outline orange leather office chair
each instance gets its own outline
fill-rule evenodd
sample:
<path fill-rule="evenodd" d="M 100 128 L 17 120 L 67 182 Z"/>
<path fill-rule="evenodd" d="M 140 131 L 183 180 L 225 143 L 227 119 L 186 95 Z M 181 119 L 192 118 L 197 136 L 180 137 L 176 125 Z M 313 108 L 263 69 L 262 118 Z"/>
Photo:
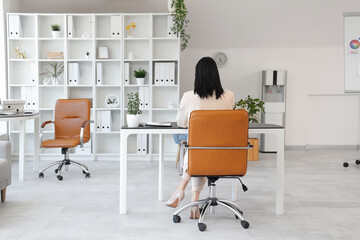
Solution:
<path fill-rule="evenodd" d="M 188 174 L 193 177 L 207 177 L 210 195 L 208 198 L 187 204 L 173 214 L 173 220 L 176 224 L 181 221 L 179 214 L 186 209 L 199 204 L 200 212 L 200 216 L 198 222 L 198 227 L 200 231 L 204 231 L 208 227 L 203 223 L 206 211 L 211 207 L 219 205 L 223 206 L 233 212 L 237 218 L 241 220 L 241 224 L 245 229 L 249 227 L 249 223 L 243 219 L 243 213 L 237 205 L 230 201 L 219 199 L 215 196 L 215 182 L 220 178 L 238 178 L 243 186 L 243 191 L 247 190 L 246 186 L 241 182 L 240 178 L 246 174 L 247 168 L 247 150 L 253 147 L 248 144 L 248 113 L 244 110 L 198 110 L 191 113 L 189 122 L 188 137 L 188 170 Z"/>
<path fill-rule="evenodd" d="M 58 181 L 63 179 L 61 173 L 62 168 L 65 164 L 65 169 L 68 170 L 68 165 L 73 164 L 81 168 L 86 178 L 91 177 L 87 166 L 79 162 L 75 161 L 69 159 L 69 148 L 73 148 L 79 145 L 83 148 L 83 143 L 87 143 L 90 139 L 90 123 L 94 123 L 90 119 L 90 115 L 91 101 L 88 99 L 57 99 L 55 107 L 55 117 L 54 121 L 47 121 L 42 123 L 41 128 L 41 148 L 61 148 L 61 151 L 64 156 L 64 160 L 55 162 L 48 165 L 38 174 L 40 178 L 44 178 L 44 171 L 53 166 L 58 165 L 56 170 Z M 55 138 L 43 141 L 42 136 L 43 130 L 46 125 L 51 123 L 54 123 L 55 133 Z"/>

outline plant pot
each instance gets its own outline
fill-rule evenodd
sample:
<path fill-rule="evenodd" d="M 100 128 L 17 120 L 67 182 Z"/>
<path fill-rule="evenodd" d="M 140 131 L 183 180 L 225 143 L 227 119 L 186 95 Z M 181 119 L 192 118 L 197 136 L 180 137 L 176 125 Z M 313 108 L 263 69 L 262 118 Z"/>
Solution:
<path fill-rule="evenodd" d="M 52 77 L 51 80 L 52 81 L 52 85 L 59 85 L 60 83 L 59 78 L 56 78 Z"/>
<path fill-rule="evenodd" d="M 174 13 L 175 11 L 175 6 L 172 7 L 172 4 L 173 0 L 168 0 L 168 9 L 169 13 Z"/>
<path fill-rule="evenodd" d="M 145 80 L 145 78 L 136 78 L 137 85 L 143 85 Z"/>
<path fill-rule="evenodd" d="M 139 126 L 140 116 L 140 114 L 135 115 L 131 114 L 127 114 L 127 121 L 128 127 L 130 127 L 134 128 Z"/>
<path fill-rule="evenodd" d="M 55 38 L 60 38 L 60 31 L 52 31 L 52 37 Z"/>

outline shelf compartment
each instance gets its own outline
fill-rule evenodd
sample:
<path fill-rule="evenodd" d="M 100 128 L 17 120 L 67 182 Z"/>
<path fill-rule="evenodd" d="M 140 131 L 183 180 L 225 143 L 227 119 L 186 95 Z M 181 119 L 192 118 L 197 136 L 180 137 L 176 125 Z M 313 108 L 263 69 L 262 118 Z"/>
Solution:
<path fill-rule="evenodd" d="M 129 85 L 125 85 L 128 86 L 126 87 L 135 85 L 138 86 L 143 86 L 143 85 L 137 85 L 136 78 L 133 76 L 134 70 L 138 70 L 141 68 L 145 70 L 146 70 L 147 74 L 145 78 L 144 85 L 144 87 L 146 84 L 148 87 L 149 83 L 149 78 L 150 74 L 149 67 L 149 62 L 147 61 L 139 61 L 133 62 L 125 61 L 129 63 L 129 69 L 130 81 Z"/>
<path fill-rule="evenodd" d="M 156 59 L 170 59 L 168 60 L 174 59 L 178 59 L 179 57 L 178 39 L 170 39 L 168 40 L 153 40 L 153 58 Z"/>
<path fill-rule="evenodd" d="M 64 88 L 40 88 L 39 91 L 39 95 L 40 101 L 39 99 L 41 109 L 49 109 L 49 108 L 53 109 L 55 106 L 56 101 L 59 99 L 65 99 Z"/>
<path fill-rule="evenodd" d="M 21 38 L 35 38 L 35 16 L 37 15 L 25 14 L 9 14 L 9 16 L 12 15 L 19 15 L 22 28 L 22 34 Z M 7 35 L 10 36 L 10 34 Z M 10 32 L 10 29 L 9 30 Z"/>
<path fill-rule="evenodd" d="M 68 88 L 68 98 L 70 99 L 83 98 L 92 99 L 92 87 L 82 87 L 80 88 Z"/>
<path fill-rule="evenodd" d="M 121 68 L 121 62 L 103 61 L 100 62 L 102 65 L 102 85 L 98 85 L 96 86 L 106 87 L 106 85 L 117 86 L 115 85 L 120 86 L 121 84 L 122 69 Z M 98 71 L 97 67 L 96 70 L 97 71 Z"/>
<path fill-rule="evenodd" d="M 24 60 L 22 61 L 30 60 L 34 60 L 37 58 L 37 54 L 35 49 L 35 41 L 31 40 L 32 41 L 26 40 L 12 40 L 10 41 L 9 42 L 9 59 L 14 60 Z M 16 47 L 20 46 L 20 51 L 18 52 L 24 53 L 24 51 L 27 57 L 26 59 L 16 59 L 17 53 L 15 50 Z"/>
<path fill-rule="evenodd" d="M 150 15 L 146 14 L 125 14 L 124 19 L 124 35 L 126 39 L 128 36 L 128 34 L 126 30 L 126 26 L 134 22 L 136 26 L 135 29 L 132 29 L 132 37 L 137 38 L 149 38 L 150 36 Z"/>
<path fill-rule="evenodd" d="M 69 21 L 69 17 L 72 17 L 73 21 L 73 26 L 72 37 L 75 38 L 82 38 L 82 36 L 86 31 L 89 36 L 90 39 L 92 36 L 92 23 L 93 25 L 92 16 L 90 15 L 68 15 L 67 18 L 68 32 L 71 27 L 69 26 L 70 22 Z M 68 38 L 71 39 L 71 36 L 68 35 Z"/>
<path fill-rule="evenodd" d="M 60 40 L 45 40 L 43 41 L 39 41 L 39 58 L 43 59 L 47 59 L 46 56 L 46 52 L 63 52 L 64 55 L 64 41 Z"/>
<path fill-rule="evenodd" d="M 134 59 L 132 60 L 141 59 L 149 59 L 150 54 L 149 47 L 149 41 L 145 40 L 141 40 L 137 41 L 125 41 L 124 52 L 125 59 L 129 59 L 129 53 L 132 52 L 134 56 Z"/>
<path fill-rule="evenodd" d="M 92 62 L 90 61 L 70 61 L 67 65 L 67 71 L 68 77 L 67 75 L 68 83 L 69 85 L 70 73 L 70 63 L 78 63 L 79 67 L 79 74 L 78 85 L 71 85 L 71 87 L 82 86 L 80 85 L 91 86 L 93 83 L 92 78 Z"/>
<path fill-rule="evenodd" d="M 59 79 L 59 85 L 52 85 L 51 79 L 49 79 L 49 81 L 48 85 L 45 85 L 44 82 L 45 78 L 50 78 L 49 76 L 43 75 L 41 74 L 44 73 L 48 70 L 52 71 L 52 67 L 50 65 L 51 62 L 56 62 L 61 63 L 57 61 L 42 61 L 40 62 L 39 63 L 39 85 L 42 86 L 51 86 L 62 87 L 64 84 L 64 74 L 61 75 Z"/>
<path fill-rule="evenodd" d="M 173 38 L 175 37 L 170 30 L 171 27 L 173 23 L 172 20 L 172 16 L 168 15 L 153 15 L 153 38 Z M 169 30 L 172 33 L 170 34 L 169 35 Z M 170 26 L 167 25 L 170 24 Z"/>
<path fill-rule="evenodd" d="M 108 54 L 109 58 L 107 59 L 117 59 L 117 60 L 121 59 L 122 54 L 121 51 L 121 46 L 120 41 L 102 40 L 97 40 L 96 43 L 96 49 L 97 53 L 96 53 L 98 61 L 103 59 L 99 59 L 99 55 L 98 48 L 101 46 L 107 47 L 108 49 Z M 105 58 L 104 60 L 106 60 Z"/>
<path fill-rule="evenodd" d="M 120 139 L 118 135 L 116 134 L 97 134 L 96 138 L 96 153 L 99 154 L 104 154 L 104 153 L 108 154 L 110 153 L 115 154 L 119 154 L 120 152 L 120 148 L 116 146 L 120 146 Z"/>
<path fill-rule="evenodd" d="M 36 63 L 34 62 L 26 61 L 22 62 L 12 61 L 9 63 L 10 73 L 10 84 L 29 85 L 33 85 L 35 86 L 37 82 L 36 69 Z"/>
<path fill-rule="evenodd" d="M 122 106 L 121 105 L 121 89 L 120 87 L 114 88 L 116 87 L 103 87 L 101 88 L 96 88 L 96 108 L 106 108 L 105 99 L 107 95 L 111 94 L 115 94 L 119 99 L 119 103 L 118 107 Z"/>
<path fill-rule="evenodd" d="M 96 38 L 107 38 L 120 39 L 122 35 L 122 30 L 121 28 L 122 24 L 122 20 L 121 15 L 97 15 L 96 18 Z"/>
<path fill-rule="evenodd" d="M 173 136 L 168 134 L 163 136 L 163 141 L 164 145 L 163 150 L 164 148 L 164 154 L 173 154 L 177 152 L 177 145 L 174 141 Z M 159 135 L 152 135 L 152 153 L 155 154 L 159 154 Z"/>
<path fill-rule="evenodd" d="M 178 105 L 177 88 L 154 88 L 153 91 L 153 99 L 152 104 L 153 108 L 168 108 L 169 102 L 176 103 L 176 105 Z"/>
<path fill-rule="evenodd" d="M 64 36 L 64 30 L 65 28 L 64 23 L 65 23 L 64 19 L 64 15 L 38 15 L 38 37 L 41 38 L 52 38 L 52 30 L 51 25 L 56 24 L 60 25 L 61 28 L 60 33 L 60 37 L 63 38 Z"/>
<path fill-rule="evenodd" d="M 90 40 L 86 40 L 82 39 L 78 41 L 68 41 L 68 59 L 71 60 L 89 60 L 93 58 L 92 41 Z"/>
<path fill-rule="evenodd" d="M 105 111 L 110 111 L 111 117 L 110 121 L 111 127 L 111 131 L 109 132 L 101 131 L 100 127 L 96 132 L 96 133 L 105 134 L 113 133 L 112 134 L 116 133 L 120 133 L 121 114 L 121 111 L 116 109 L 108 108 L 107 109 L 96 111 L 96 114 L 99 118 L 96 118 L 96 121 L 98 121 L 98 119 L 101 119 L 102 122 L 104 120 L 100 117 L 103 116 L 101 114 Z M 101 126 L 101 122 L 99 123 L 100 122 L 96 122 L 95 130 L 97 128 L 96 126 L 100 126 Z M 104 122 L 106 122 L 105 120 Z"/>

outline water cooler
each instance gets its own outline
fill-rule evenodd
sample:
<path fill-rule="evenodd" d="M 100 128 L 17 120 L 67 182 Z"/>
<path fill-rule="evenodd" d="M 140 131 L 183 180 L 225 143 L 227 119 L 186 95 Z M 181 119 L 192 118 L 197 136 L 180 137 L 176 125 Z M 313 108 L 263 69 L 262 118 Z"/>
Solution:
<path fill-rule="evenodd" d="M 261 120 L 262 123 L 276 124 L 277 125 L 285 126 L 285 122 L 286 86 L 286 80 L 287 72 L 284 70 L 267 70 L 262 72 L 262 84 L 261 97 L 265 104 L 265 113 L 262 113 Z M 276 152 L 277 143 L 276 137 L 271 134 L 261 134 L 260 139 L 260 152 Z"/>

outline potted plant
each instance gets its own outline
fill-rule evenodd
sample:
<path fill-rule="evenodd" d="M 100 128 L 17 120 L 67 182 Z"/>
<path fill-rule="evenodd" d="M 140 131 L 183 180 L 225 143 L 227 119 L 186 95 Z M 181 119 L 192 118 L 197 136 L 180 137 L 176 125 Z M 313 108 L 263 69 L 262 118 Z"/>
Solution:
<path fill-rule="evenodd" d="M 139 110 L 140 105 L 140 101 L 138 92 L 131 92 L 127 94 L 128 98 L 127 111 L 128 111 L 127 116 L 127 121 L 128 127 L 137 127 L 139 126 L 140 114 L 143 112 Z"/>
<path fill-rule="evenodd" d="M 133 75 L 136 79 L 137 85 L 143 85 L 145 80 L 146 74 L 147 76 L 147 71 L 145 69 L 139 68 L 138 70 L 134 70 Z"/>
<path fill-rule="evenodd" d="M 55 38 L 59 38 L 60 36 L 60 34 L 61 26 L 57 24 L 53 24 L 51 25 L 52 31 L 52 37 Z"/>
<path fill-rule="evenodd" d="M 64 69 L 64 64 L 61 62 L 49 62 L 48 64 L 50 65 L 50 69 L 45 69 L 47 70 L 39 75 L 51 78 L 52 84 L 54 85 L 58 85 L 60 84 L 60 80 L 62 73 L 63 75 Z"/>
<path fill-rule="evenodd" d="M 247 98 L 241 99 L 237 102 L 236 101 L 234 109 L 243 109 L 247 111 L 248 113 L 249 122 L 252 123 L 258 123 L 260 119 L 259 118 L 259 114 L 261 111 L 265 112 L 264 104 L 263 100 L 262 102 L 259 98 L 252 99 L 248 94 Z M 257 161 L 258 159 L 259 145 L 259 139 L 257 138 L 249 138 L 249 144 L 253 146 L 253 149 L 249 149 L 248 152 L 248 160 L 251 161 Z"/>
<path fill-rule="evenodd" d="M 184 0 L 172 0 L 172 3 L 170 9 L 174 12 L 170 14 L 173 16 L 173 26 L 171 27 L 171 31 L 178 37 L 180 37 L 181 43 L 181 51 L 185 50 L 189 41 L 190 37 L 190 35 L 186 33 L 186 30 L 185 30 L 188 26 L 188 24 L 190 21 L 187 17 L 188 12 Z"/>

